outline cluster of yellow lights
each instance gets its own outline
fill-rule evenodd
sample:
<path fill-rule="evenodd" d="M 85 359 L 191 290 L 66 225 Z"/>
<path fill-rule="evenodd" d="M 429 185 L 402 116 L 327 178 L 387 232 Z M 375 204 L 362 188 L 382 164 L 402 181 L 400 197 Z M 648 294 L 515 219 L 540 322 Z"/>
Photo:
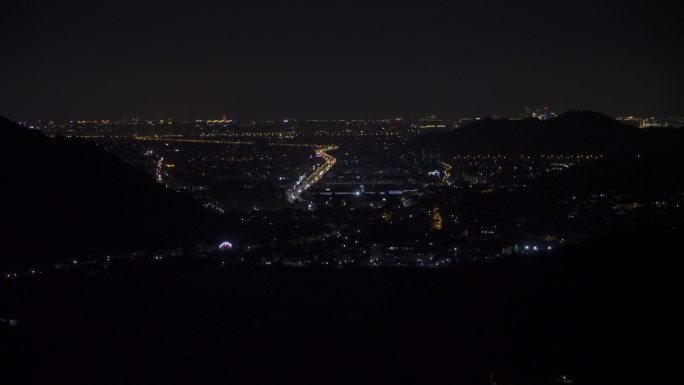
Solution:
<path fill-rule="evenodd" d="M 336 132 L 320 131 L 313 133 L 313 136 L 333 136 L 342 137 L 346 136 L 361 137 L 392 137 L 399 136 L 401 133 L 398 131 L 392 131 L 386 130 L 369 132 L 359 131 L 346 130 L 342 131 Z"/>
<path fill-rule="evenodd" d="M 95 120 L 91 121 L 83 120 L 77 120 L 76 123 L 79 124 L 108 124 L 111 122 L 108 120 L 100 120 L 102 121 Z"/>
<path fill-rule="evenodd" d="M 284 132 L 240 132 L 218 133 L 202 133 L 201 136 L 206 137 L 267 137 L 265 138 L 274 137 L 290 137 L 294 136 L 294 132 L 290 131 L 286 131 Z"/>
<path fill-rule="evenodd" d="M 206 123 L 212 124 L 231 123 L 234 121 L 230 120 L 226 120 L 220 119 L 222 120 L 207 120 Z"/>
<path fill-rule="evenodd" d="M 430 211 L 430 214 L 432 218 L 432 229 L 435 230 L 442 230 L 443 228 L 443 219 L 439 210 L 437 207 Z"/>
<path fill-rule="evenodd" d="M 451 178 L 452 166 L 449 164 L 445 162 L 441 162 L 444 167 L 444 175 L 442 179 L 442 182 L 447 185 L 451 185 Z"/>
<path fill-rule="evenodd" d="M 244 141 L 237 141 L 215 140 L 193 139 L 171 138 L 167 137 L 147 136 L 135 136 L 134 139 L 141 141 L 166 141 L 175 142 L 198 143 L 221 144 L 230 144 L 234 145 L 247 144 L 254 144 L 254 142 Z"/>
<path fill-rule="evenodd" d="M 538 156 L 542 158 L 559 159 L 596 159 L 603 158 L 603 155 L 599 154 L 542 154 Z M 483 159 L 507 159 L 515 157 L 499 154 L 494 155 L 490 154 L 476 154 L 472 155 L 457 155 L 452 158 L 458 160 Z M 529 159 L 537 156 L 533 155 L 522 154 L 518 157 Z"/>
<path fill-rule="evenodd" d="M 295 147 L 302 148 L 313 148 L 320 149 L 323 151 L 327 151 L 332 150 L 338 148 L 337 146 L 333 145 L 308 144 L 304 143 L 285 143 L 269 142 L 268 145 L 273 146 Z"/>

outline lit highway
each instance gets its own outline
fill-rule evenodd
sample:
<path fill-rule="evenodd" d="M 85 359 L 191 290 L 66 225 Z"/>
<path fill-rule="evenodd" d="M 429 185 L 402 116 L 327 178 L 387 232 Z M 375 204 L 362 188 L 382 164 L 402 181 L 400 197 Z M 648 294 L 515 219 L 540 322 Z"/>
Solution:
<path fill-rule="evenodd" d="M 287 197 L 288 201 L 293 202 L 301 199 L 300 197 L 302 193 L 308 189 L 316 183 L 333 167 L 336 162 L 336 158 L 326 152 L 337 149 L 337 146 L 328 146 L 316 149 L 316 155 L 320 154 L 324 161 L 322 165 L 315 169 L 311 174 L 306 177 L 301 179 L 294 185 L 292 189 L 288 191 Z"/>
<path fill-rule="evenodd" d="M 163 162 L 164 158 L 162 157 L 157 161 L 156 165 L 156 169 L 155 172 L 156 180 L 159 184 L 163 182 Z"/>
<path fill-rule="evenodd" d="M 304 175 L 296 182 L 292 188 L 287 191 L 287 198 L 290 203 L 301 199 L 300 195 L 316 183 L 333 167 L 336 162 L 336 158 L 326 152 L 338 149 L 338 146 L 323 146 L 311 144 L 293 143 L 280 143 L 268 142 L 269 146 L 308 147 L 316 147 L 315 153 L 324 159 L 324 163 L 318 167 L 308 176 Z M 230 141 L 218 139 L 188 139 L 176 137 L 140 136 L 134 136 L 132 137 L 122 137 L 119 139 L 127 139 L 132 138 L 139 141 L 185 142 L 190 143 L 224 144 L 237 145 L 254 144 L 254 141 Z M 163 183 L 163 162 L 164 158 L 157 160 L 155 174 L 157 182 Z"/>
<path fill-rule="evenodd" d="M 444 167 L 444 174 L 442 179 L 442 183 L 446 185 L 450 185 L 452 184 L 451 180 L 452 166 L 449 164 L 445 162 L 441 162 Z"/>

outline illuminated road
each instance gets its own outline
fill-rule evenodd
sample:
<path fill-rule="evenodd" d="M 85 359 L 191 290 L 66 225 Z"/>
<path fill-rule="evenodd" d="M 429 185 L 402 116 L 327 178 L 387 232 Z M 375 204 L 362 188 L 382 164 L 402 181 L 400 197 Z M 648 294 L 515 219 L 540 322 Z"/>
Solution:
<path fill-rule="evenodd" d="M 336 162 L 336 158 L 335 158 L 326 152 L 339 148 L 336 146 L 328 146 L 326 147 L 318 148 L 315 154 L 320 154 L 325 162 L 322 165 L 314 170 L 311 174 L 304 178 L 302 178 L 287 192 L 287 198 L 290 203 L 301 199 L 300 197 L 302 193 L 308 189 L 316 183 L 333 167 Z"/>
<path fill-rule="evenodd" d="M 452 167 L 451 165 L 445 162 L 441 162 L 444 167 L 444 175 L 442 179 L 442 183 L 446 185 L 451 185 L 452 183 L 451 179 Z"/>
<path fill-rule="evenodd" d="M 163 162 L 164 158 L 162 156 L 158 161 L 156 165 L 156 169 L 155 173 L 156 175 L 156 179 L 158 183 L 162 183 L 163 181 Z"/>
<path fill-rule="evenodd" d="M 304 175 L 296 182 L 292 188 L 287 191 L 287 197 L 288 201 L 293 202 L 301 199 L 300 195 L 316 183 L 333 167 L 337 159 L 326 152 L 338 149 L 338 146 L 324 146 L 312 144 L 296 143 L 281 143 L 269 142 L 268 146 L 305 147 L 309 148 L 316 147 L 315 153 L 323 158 L 324 163 L 313 171 L 309 176 Z M 247 145 L 254 144 L 254 141 L 232 141 L 220 139 L 196 139 L 184 138 L 176 136 L 122 136 L 115 139 L 132 139 L 140 141 L 148 141 L 192 143 L 220 144 L 241 145 Z M 155 177 L 158 183 L 163 183 L 163 162 L 164 158 L 160 158 L 156 164 Z"/>

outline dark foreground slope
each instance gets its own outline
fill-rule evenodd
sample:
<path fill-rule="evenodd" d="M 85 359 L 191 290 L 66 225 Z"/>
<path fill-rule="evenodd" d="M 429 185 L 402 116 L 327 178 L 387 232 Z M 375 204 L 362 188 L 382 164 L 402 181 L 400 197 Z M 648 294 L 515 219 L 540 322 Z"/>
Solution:
<path fill-rule="evenodd" d="M 4 118 L 0 118 L 0 179 L 2 183 L 0 190 L 0 266 L 56 260 L 105 251 L 128 250 L 135 248 L 169 247 L 190 239 L 200 231 L 207 215 L 191 199 L 169 191 L 154 182 L 150 176 L 90 143 L 70 139 L 45 137 L 38 132 L 27 130 Z"/>
<path fill-rule="evenodd" d="M 498 120 L 486 119 L 474 122 L 454 131 L 443 133 L 431 133 L 420 136 L 414 140 L 413 147 L 440 149 L 445 156 L 470 153 L 507 154 L 525 153 L 530 154 L 603 154 L 671 151 L 682 146 L 684 142 L 684 135 L 676 131 L 663 129 L 650 129 L 642 130 L 619 122 L 607 116 L 592 111 L 570 111 L 548 121 L 542 121 L 537 119 L 511 120 L 506 119 Z"/>
<path fill-rule="evenodd" d="M 572 168 L 561 174 L 548 178 L 550 191 L 557 193 L 549 195 L 558 199 L 573 194 L 586 194 L 608 192 L 619 194 L 628 194 L 637 199 L 646 199 L 656 197 L 660 194 L 680 194 L 684 189 L 684 146 L 677 152 L 650 153 L 638 154 L 618 154 L 605 157 L 599 160 Z"/>
<path fill-rule="evenodd" d="M 576 384 L 682 384 L 681 347 L 684 340 L 681 325 L 682 261 L 678 252 L 681 233 L 647 230 L 597 241 L 541 260 L 521 260 L 440 270 L 342 270 L 221 268 L 198 261 L 168 261 L 161 264 L 113 267 L 105 277 L 70 273 L 0 282 L 0 309 L 20 321 L 16 327 L 0 326 L 0 367 L 8 383 L 212 384 L 217 383 L 340 384 L 499 384 L 536 385 L 561 383 L 564 375 Z"/>

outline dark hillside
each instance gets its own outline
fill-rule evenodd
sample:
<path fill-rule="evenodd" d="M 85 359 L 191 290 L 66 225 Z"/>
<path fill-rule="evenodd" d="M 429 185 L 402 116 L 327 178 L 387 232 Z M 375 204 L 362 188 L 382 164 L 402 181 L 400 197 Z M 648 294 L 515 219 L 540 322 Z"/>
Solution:
<path fill-rule="evenodd" d="M 623 124 L 605 115 L 590 111 L 570 111 L 548 121 L 541 121 L 536 119 L 512 120 L 505 119 L 499 120 L 486 119 L 474 122 L 454 131 L 443 133 L 432 133 L 421 135 L 411 144 L 416 147 L 438 149 L 446 156 L 471 153 L 538 154 L 602 154 L 673 151 L 684 144 L 684 136 L 681 132 L 664 129 L 640 129 Z"/>
<path fill-rule="evenodd" d="M 82 256 L 86 254 L 121 249 L 175 246 L 197 235 L 208 215 L 190 198 L 167 190 L 142 171 L 90 143 L 78 140 L 46 137 L 39 132 L 27 130 L 4 118 L 0 118 L 0 178 L 2 185 L 0 192 L 0 236 L 3 246 L 0 265 L 45 261 Z"/>

